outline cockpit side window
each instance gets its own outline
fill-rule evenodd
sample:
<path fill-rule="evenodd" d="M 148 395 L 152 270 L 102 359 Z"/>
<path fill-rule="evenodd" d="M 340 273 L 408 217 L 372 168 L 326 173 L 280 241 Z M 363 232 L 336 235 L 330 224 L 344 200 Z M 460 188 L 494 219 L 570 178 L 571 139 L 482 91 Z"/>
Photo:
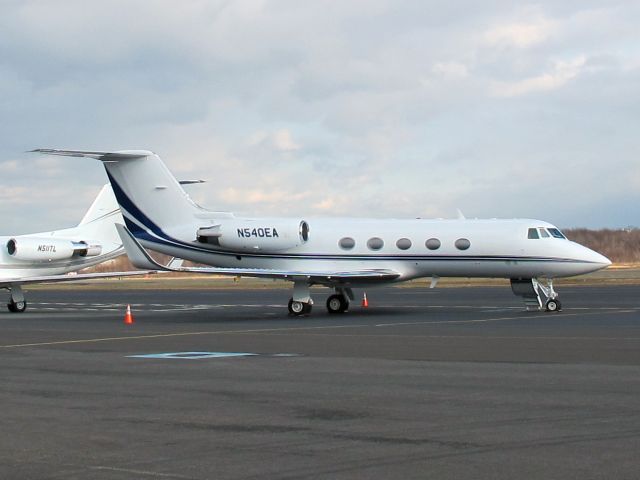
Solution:
<path fill-rule="evenodd" d="M 546 229 L 541 227 L 540 229 L 539 227 L 540 234 L 542 238 L 546 238 L 550 237 L 550 236 Z"/>
<path fill-rule="evenodd" d="M 538 232 L 536 228 L 529 228 L 528 231 L 528 239 L 539 239 L 539 237 Z"/>
<path fill-rule="evenodd" d="M 566 237 L 561 233 L 559 229 L 555 228 L 548 228 L 549 233 L 554 237 L 557 238 L 562 239 L 566 239 Z"/>

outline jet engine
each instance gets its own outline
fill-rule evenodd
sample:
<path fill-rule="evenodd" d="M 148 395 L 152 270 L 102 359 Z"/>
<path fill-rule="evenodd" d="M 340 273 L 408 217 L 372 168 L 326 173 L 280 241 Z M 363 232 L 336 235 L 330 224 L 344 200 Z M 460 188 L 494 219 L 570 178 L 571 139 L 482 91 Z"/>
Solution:
<path fill-rule="evenodd" d="M 305 243 L 309 237 L 309 224 L 305 221 L 296 221 L 277 219 L 267 219 L 245 220 L 239 219 L 222 222 L 222 224 L 200 228 L 197 232 L 197 240 L 202 243 L 212 244 L 233 251 L 247 251 L 276 252 L 290 249 Z"/>
<path fill-rule="evenodd" d="M 79 242 L 51 237 L 19 237 L 10 239 L 7 243 L 6 247 L 8 254 L 17 260 L 24 261 L 49 261 L 70 259 L 76 257 L 90 257 L 99 255 L 102 251 L 101 245 L 91 242 L 79 241 Z"/>

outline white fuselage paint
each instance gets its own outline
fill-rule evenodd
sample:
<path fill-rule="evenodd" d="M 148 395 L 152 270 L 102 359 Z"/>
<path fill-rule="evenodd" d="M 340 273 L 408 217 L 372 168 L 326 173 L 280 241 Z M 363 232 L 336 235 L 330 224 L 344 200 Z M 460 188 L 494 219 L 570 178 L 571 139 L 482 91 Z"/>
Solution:
<path fill-rule="evenodd" d="M 106 241 L 102 239 L 102 252 L 98 255 L 87 257 L 77 257 L 55 260 L 48 260 L 45 252 L 41 261 L 26 261 L 18 260 L 8 253 L 7 244 L 10 239 L 36 238 L 43 240 L 43 245 L 47 245 L 46 239 L 64 239 L 77 242 L 96 239 L 86 237 L 83 231 L 85 227 L 80 226 L 72 228 L 56 231 L 14 236 L 0 236 L 0 281 L 16 279 L 26 280 L 33 277 L 60 275 L 76 271 L 93 266 L 117 257 L 123 253 L 122 245 L 113 241 Z M 120 211 L 115 211 L 110 214 L 113 218 L 112 222 L 122 221 Z"/>
<path fill-rule="evenodd" d="M 123 253 L 121 245 L 104 245 L 103 253 L 99 255 L 91 257 L 76 257 L 63 260 L 41 261 L 20 261 L 15 259 L 8 254 L 6 246 L 8 240 L 15 237 L 0 237 L 0 280 L 20 279 L 24 280 L 31 277 L 35 277 L 65 274 L 87 268 L 117 257 Z"/>
<path fill-rule="evenodd" d="M 604 268 L 611 264 L 607 258 L 583 246 L 562 238 L 528 239 L 528 228 L 555 228 L 547 222 L 525 219 L 503 220 L 421 220 L 334 218 L 273 218 L 249 219 L 236 217 L 232 214 L 208 211 L 194 204 L 158 155 L 146 150 L 130 150 L 115 152 L 93 152 L 41 149 L 43 153 L 67 156 L 85 156 L 102 161 L 119 204 L 129 232 L 145 247 L 176 257 L 230 270 L 227 274 L 243 275 L 243 270 L 256 276 L 270 276 L 269 272 L 249 270 L 254 269 L 277 271 L 276 277 L 293 280 L 298 288 L 306 281 L 338 286 L 347 284 L 354 285 L 352 278 L 383 282 L 390 278 L 400 281 L 429 276 L 448 277 L 555 278 L 583 274 Z M 294 237 L 303 220 L 309 225 L 308 240 L 299 242 Z M 377 251 L 367 247 L 368 240 L 375 237 L 381 239 L 385 245 Z M 341 249 L 339 240 L 348 236 L 356 241 L 351 250 Z M 429 250 L 424 242 L 431 238 L 437 238 L 442 246 L 436 250 Z M 455 245 L 457 239 L 467 239 L 470 243 L 469 249 L 459 250 Z M 404 238 L 411 240 L 411 247 L 404 251 L 395 242 Z M 206 243 L 197 240 L 198 236 L 207 238 Z M 380 276 L 378 271 L 386 271 L 388 276 Z M 350 279 L 348 272 L 355 272 Z"/>
<path fill-rule="evenodd" d="M 533 239 L 527 238 L 528 229 L 541 227 L 554 228 L 550 223 L 526 219 L 502 220 L 391 220 L 335 218 L 305 218 L 309 226 L 308 241 L 288 250 L 272 252 L 224 249 L 218 246 L 200 243 L 194 240 L 197 229 L 207 226 L 206 222 L 185 224 L 170 227 L 162 232 L 147 231 L 146 239 L 139 237 L 143 245 L 166 254 L 217 267 L 327 271 L 334 272 L 370 269 L 388 269 L 400 273 L 399 281 L 428 276 L 448 277 L 555 278 L 589 273 L 611 265 L 607 258 L 575 242 L 554 237 Z M 381 238 L 385 245 L 379 250 L 368 249 L 367 241 L 373 237 Z M 346 236 L 355 240 L 355 246 L 348 251 L 340 247 L 338 242 Z M 425 241 L 432 238 L 439 239 L 441 247 L 431 251 L 425 245 Z M 471 247 L 461 251 L 454 245 L 458 239 L 468 239 Z M 411 247 L 403 251 L 396 244 L 397 240 L 405 238 L 411 240 Z M 299 223 L 300 219 L 280 219 L 281 222 Z M 216 221 L 211 219 L 211 224 L 225 224 L 225 218 Z"/>

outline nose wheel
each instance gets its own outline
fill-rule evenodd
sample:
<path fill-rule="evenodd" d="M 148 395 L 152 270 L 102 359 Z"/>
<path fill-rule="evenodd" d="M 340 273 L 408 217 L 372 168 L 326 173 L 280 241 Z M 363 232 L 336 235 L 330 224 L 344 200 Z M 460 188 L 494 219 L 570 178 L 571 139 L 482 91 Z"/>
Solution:
<path fill-rule="evenodd" d="M 349 307 L 349 302 L 347 298 L 343 295 L 335 294 L 330 296 L 327 300 L 326 305 L 328 312 L 332 314 L 343 313 L 347 311 Z"/>
<path fill-rule="evenodd" d="M 529 279 L 511 279 L 511 286 L 514 294 L 523 298 L 525 305 L 526 311 L 538 311 L 557 312 L 561 310 L 562 306 L 557 294 L 553 287 L 553 279 L 542 280 L 534 278 Z"/>
<path fill-rule="evenodd" d="M 548 312 L 553 312 L 560 311 L 561 309 L 561 303 L 557 298 L 555 299 L 551 299 L 546 302 L 545 309 Z"/>

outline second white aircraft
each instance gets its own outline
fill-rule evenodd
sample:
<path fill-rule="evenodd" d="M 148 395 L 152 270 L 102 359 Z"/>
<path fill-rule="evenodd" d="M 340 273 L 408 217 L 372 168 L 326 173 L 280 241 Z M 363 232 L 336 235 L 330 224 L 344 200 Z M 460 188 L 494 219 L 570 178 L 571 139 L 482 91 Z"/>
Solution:
<path fill-rule="evenodd" d="M 114 225 L 123 221 L 111 188 L 108 183 L 102 189 L 78 225 L 74 227 L 61 230 L 13 236 L 0 237 L 0 287 L 9 290 L 10 298 L 7 306 L 10 312 L 21 313 L 26 310 L 27 304 L 22 287 L 27 284 L 64 282 L 118 276 L 140 275 L 146 272 L 99 272 L 68 275 L 67 274 L 113 259 L 124 253 L 122 243 Z"/>
<path fill-rule="evenodd" d="M 339 218 L 239 218 L 230 213 L 206 210 L 195 204 L 156 154 L 143 150 L 103 152 L 40 149 L 35 151 L 48 154 L 92 158 L 102 161 L 121 209 L 126 225 L 117 227 L 128 255 L 138 268 L 287 279 L 293 282 L 293 293 L 288 305 L 289 312 L 294 315 L 310 313 L 313 304 L 309 287 L 316 284 L 332 288 L 336 291 L 326 301 L 329 313 L 345 313 L 354 297 L 353 288 L 430 277 L 434 287 L 440 277 L 489 277 L 510 279 L 513 292 L 523 297 L 528 308 L 559 310 L 560 304 L 552 279 L 588 273 L 607 267 L 612 262 L 598 253 L 569 240 L 554 226 L 544 221 L 527 219 L 499 220 L 394 220 Z M 142 247 L 211 266 L 213 268 L 174 268 L 158 265 Z"/>

